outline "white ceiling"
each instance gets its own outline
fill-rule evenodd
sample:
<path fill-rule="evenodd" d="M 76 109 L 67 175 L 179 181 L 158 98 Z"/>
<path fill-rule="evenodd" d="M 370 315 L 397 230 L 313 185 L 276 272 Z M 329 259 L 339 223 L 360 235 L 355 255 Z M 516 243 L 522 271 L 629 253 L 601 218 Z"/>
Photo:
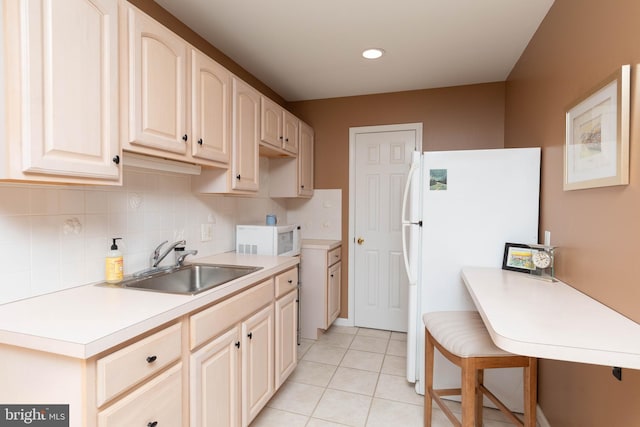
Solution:
<path fill-rule="evenodd" d="M 552 4 L 552 0 L 221 0 L 154 0 L 287 100 L 294 101 L 473 84 L 505 80 Z M 362 59 L 361 52 L 368 47 L 381 47 L 387 52 L 381 59 L 374 61 Z"/>

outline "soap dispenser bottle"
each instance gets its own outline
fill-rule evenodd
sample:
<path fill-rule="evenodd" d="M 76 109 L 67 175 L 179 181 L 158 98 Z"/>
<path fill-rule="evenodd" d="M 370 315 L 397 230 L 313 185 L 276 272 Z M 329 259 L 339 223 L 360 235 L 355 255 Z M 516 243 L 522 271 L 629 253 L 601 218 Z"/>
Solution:
<path fill-rule="evenodd" d="M 117 283 L 123 280 L 123 257 L 122 253 L 118 248 L 116 240 L 121 240 L 121 238 L 112 238 L 113 242 L 110 249 L 107 253 L 105 260 L 105 278 L 107 283 Z"/>

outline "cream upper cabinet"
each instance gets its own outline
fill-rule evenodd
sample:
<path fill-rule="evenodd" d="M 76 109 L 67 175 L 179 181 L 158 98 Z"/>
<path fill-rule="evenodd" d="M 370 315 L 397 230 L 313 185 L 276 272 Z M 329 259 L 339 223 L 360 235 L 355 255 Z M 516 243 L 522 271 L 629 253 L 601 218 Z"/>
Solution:
<path fill-rule="evenodd" d="M 5 115 L 0 146 L 5 155 L 0 163 L 0 179 L 70 183 L 119 184 L 121 180 L 118 109 L 118 17 L 116 0 L 72 0 L 61 2 L 54 0 L 4 0 L 1 6 L 5 24 L 0 29 L 4 42 L 0 49 L 5 69 L 0 72 L 1 81 L 5 88 L 0 110 Z"/>
<path fill-rule="evenodd" d="M 302 197 L 309 197 L 313 196 L 313 157 L 314 135 L 313 129 L 303 122 L 298 120 L 298 132 L 299 150 L 296 158 L 272 158 L 269 163 L 270 171 L 269 195 L 272 197 L 283 197 L 287 198 Z"/>
<path fill-rule="evenodd" d="M 265 96 L 261 96 L 261 146 L 277 150 L 274 152 L 266 152 L 271 156 L 284 156 L 297 154 L 298 150 L 298 124 L 299 120 L 293 115 Z"/>
<path fill-rule="evenodd" d="M 232 139 L 233 151 L 231 186 L 231 190 L 257 191 L 259 183 L 259 159 L 258 155 L 260 112 L 260 94 L 253 88 L 238 78 L 233 77 L 233 135 Z"/>
<path fill-rule="evenodd" d="M 193 135 L 192 142 L 192 153 L 193 157 L 228 163 L 230 155 L 231 123 L 230 109 L 231 105 L 231 74 L 228 70 L 192 47 L 191 52 L 191 126 Z"/>
<path fill-rule="evenodd" d="M 276 148 L 282 148 L 283 130 L 283 120 L 282 107 L 264 96 L 261 96 L 261 140 L 263 144 L 268 144 Z"/>
<path fill-rule="evenodd" d="M 127 30 L 126 34 L 129 60 L 127 72 L 128 80 L 128 94 L 129 126 L 126 144 L 137 145 L 164 151 L 183 154 L 187 152 L 187 143 L 189 136 L 187 130 L 187 72 L 189 47 L 185 41 L 149 16 L 130 6 L 126 10 Z"/>
<path fill-rule="evenodd" d="M 283 112 L 283 143 L 282 147 L 284 150 L 294 154 L 298 153 L 299 135 L 299 119 L 287 111 L 285 109 Z"/>
<path fill-rule="evenodd" d="M 300 121 L 299 140 L 298 169 L 298 193 L 300 196 L 309 197 L 313 196 L 314 184 L 313 180 L 314 176 L 314 132 L 312 128 L 305 123 Z"/>

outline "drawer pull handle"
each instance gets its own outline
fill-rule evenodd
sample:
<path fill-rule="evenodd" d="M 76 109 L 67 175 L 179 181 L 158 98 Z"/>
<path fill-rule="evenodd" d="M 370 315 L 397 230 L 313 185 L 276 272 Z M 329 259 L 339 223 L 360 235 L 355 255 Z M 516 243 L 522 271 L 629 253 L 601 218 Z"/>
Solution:
<path fill-rule="evenodd" d="M 252 339 L 252 332 L 251 332 L 247 335 L 249 339 Z"/>
<path fill-rule="evenodd" d="M 239 348 L 240 348 L 240 341 L 237 341 L 235 344 L 236 347 Z"/>
<path fill-rule="evenodd" d="M 146 360 L 148 363 L 152 363 L 157 360 L 157 356 L 155 355 L 151 356 L 150 356 L 146 358 Z"/>
<path fill-rule="evenodd" d="M 157 421 L 152 421 L 154 422 L 149 422 L 147 425 L 147 427 L 155 427 L 159 424 L 158 423 Z"/>

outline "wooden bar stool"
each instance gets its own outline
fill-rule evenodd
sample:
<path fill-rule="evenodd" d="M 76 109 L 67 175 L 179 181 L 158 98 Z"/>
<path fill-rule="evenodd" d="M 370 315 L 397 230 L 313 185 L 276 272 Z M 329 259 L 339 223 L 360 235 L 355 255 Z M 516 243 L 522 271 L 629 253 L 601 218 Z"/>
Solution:
<path fill-rule="evenodd" d="M 422 316 L 425 327 L 425 381 L 424 426 L 431 427 L 432 400 L 436 402 L 440 408 L 456 427 L 482 427 L 483 395 L 487 396 L 516 426 L 536 427 L 537 381 L 537 358 L 512 354 L 495 346 L 479 314 L 472 311 L 449 311 L 427 313 Z M 484 369 L 524 367 L 524 423 L 518 418 L 492 393 L 483 385 Z M 462 369 L 461 388 L 433 390 L 434 347 L 451 362 Z M 441 397 L 462 395 L 462 421 L 460 422 L 453 413 L 444 403 Z"/>

